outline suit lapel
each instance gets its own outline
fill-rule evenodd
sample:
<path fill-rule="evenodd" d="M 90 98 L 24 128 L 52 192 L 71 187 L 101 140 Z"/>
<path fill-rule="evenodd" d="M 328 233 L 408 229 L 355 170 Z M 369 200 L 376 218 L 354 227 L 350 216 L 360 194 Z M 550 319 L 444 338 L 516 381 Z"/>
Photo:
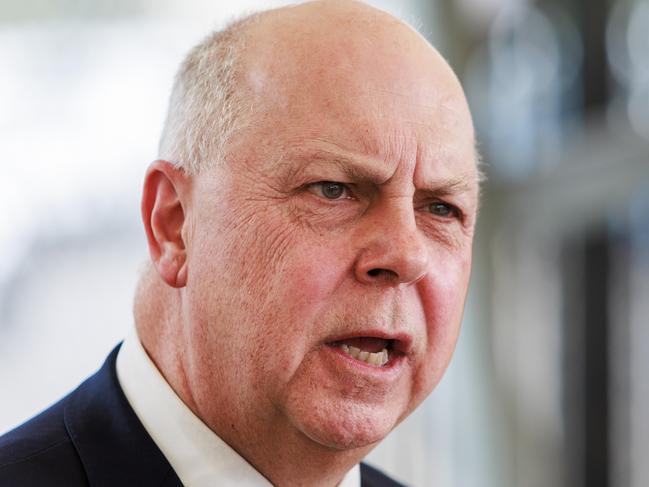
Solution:
<path fill-rule="evenodd" d="M 113 350 L 100 370 L 72 393 L 65 407 L 64 414 L 65 425 L 82 462 L 91 486 L 102 487 L 134 486 L 149 487 L 181 487 L 183 486 L 168 462 L 146 431 L 130 406 L 118 383 L 115 366 L 119 346 Z"/>

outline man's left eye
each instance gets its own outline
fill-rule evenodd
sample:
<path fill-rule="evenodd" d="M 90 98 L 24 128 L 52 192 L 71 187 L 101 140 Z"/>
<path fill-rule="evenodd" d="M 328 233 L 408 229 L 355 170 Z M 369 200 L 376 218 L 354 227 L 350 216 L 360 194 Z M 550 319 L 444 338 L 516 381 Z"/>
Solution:
<path fill-rule="evenodd" d="M 336 200 L 349 197 L 348 187 L 345 184 L 331 181 L 322 181 L 308 185 L 308 189 L 315 194 L 330 200 Z"/>
<path fill-rule="evenodd" d="M 434 215 L 440 217 L 444 218 L 448 218 L 457 217 L 458 213 L 457 209 L 451 205 L 441 202 L 435 202 L 428 205 L 428 211 Z"/>

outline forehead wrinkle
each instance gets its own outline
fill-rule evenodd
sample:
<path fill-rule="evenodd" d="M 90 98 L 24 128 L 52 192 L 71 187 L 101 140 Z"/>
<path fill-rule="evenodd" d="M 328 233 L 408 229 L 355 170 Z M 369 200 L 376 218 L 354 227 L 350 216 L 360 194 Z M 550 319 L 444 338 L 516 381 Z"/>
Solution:
<path fill-rule="evenodd" d="M 473 185 L 465 177 L 459 176 L 460 177 L 449 178 L 433 181 L 422 187 L 417 188 L 417 193 L 424 193 L 433 196 L 448 196 L 457 195 L 463 193 L 467 193 L 473 191 Z"/>
<path fill-rule="evenodd" d="M 308 168 L 313 162 L 322 162 L 333 165 L 348 175 L 351 179 L 371 182 L 377 184 L 382 184 L 390 178 L 393 172 L 391 167 L 386 166 L 385 162 L 377 159 L 338 147 L 332 148 L 324 146 L 318 147 L 302 147 L 291 150 L 285 155 L 287 159 L 302 161 L 303 163 L 296 167 L 296 172 L 300 172 Z M 322 144 L 331 145 L 331 143 L 320 140 L 318 145 Z"/>

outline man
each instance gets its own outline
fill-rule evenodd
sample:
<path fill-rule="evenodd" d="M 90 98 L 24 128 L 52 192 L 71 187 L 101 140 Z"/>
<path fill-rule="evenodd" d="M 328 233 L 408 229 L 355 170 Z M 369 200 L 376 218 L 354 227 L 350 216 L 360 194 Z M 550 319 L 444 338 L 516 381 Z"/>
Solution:
<path fill-rule="evenodd" d="M 189 54 L 177 76 L 158 159 L 149 167 L 143 187 L 142 212 L 152 263 L 142 277 L 135 300 L 136 334 L 111 354 L 101 371 L 56 405 L 0 440 L 0 485 L 183 485 L 188 486 L 223 485 L 332 486 L 397 485 L 360 461 L 433 390 L 448 364 L 457 338 L 470 272 L 472 238 L 477 209 L 478 180 L 471 118 L 460 85 L 443 58 L 406 24 L 363 4 L 349 1 L 319 1 L 253 15 L 206 39 Z"/>

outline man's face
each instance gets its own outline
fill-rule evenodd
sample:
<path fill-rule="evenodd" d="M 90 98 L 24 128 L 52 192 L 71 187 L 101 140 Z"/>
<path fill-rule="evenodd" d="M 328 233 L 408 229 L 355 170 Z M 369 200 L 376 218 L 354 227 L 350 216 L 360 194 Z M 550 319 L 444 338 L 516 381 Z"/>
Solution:
<path fill-rule="evenodd" d="M 477 182 L 471 120 L 460 87 L 438 56 L 415 43 L 411 36 L 378 48 L 313 45 L 278 68 L 273 49 L 259 48 L 250 60 L 245 83 L 254 114 L 230 143 L 226 165 L 197 176 L 186 226 L 189 277 L 185 295 L 188 382 L 201 417 L 225 438 L 253 438 L 257 435 L 290 433 L 334 449 L 364 447 L 381 439 L 428 395 L 443 374 L 455 346 L 469 280 L 472 238 L 477 206 Z"/>

